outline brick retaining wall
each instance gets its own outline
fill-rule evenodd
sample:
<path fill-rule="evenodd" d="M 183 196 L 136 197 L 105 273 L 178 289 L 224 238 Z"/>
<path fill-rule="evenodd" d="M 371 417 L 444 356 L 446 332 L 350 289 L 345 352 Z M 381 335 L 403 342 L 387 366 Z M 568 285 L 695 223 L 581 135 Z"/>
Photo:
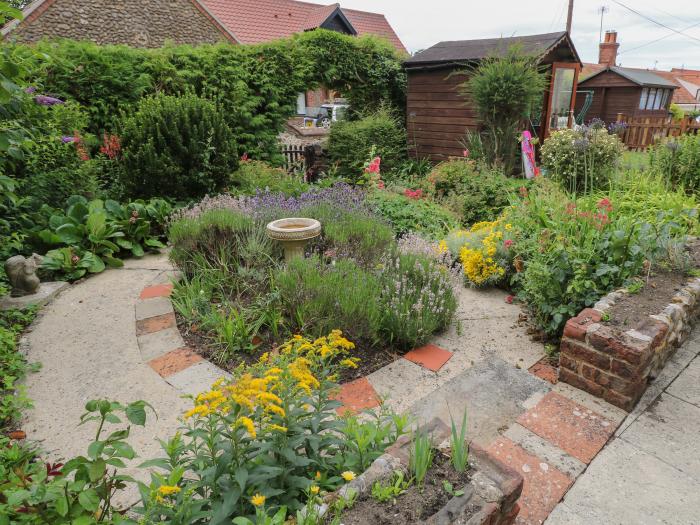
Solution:
<path fill-rule="evenodd" d="M 630 412 L 646 389 L 648 381 L 655 377 L 678 346 L 685 341 L 700 313 L 700 278 L 693 278 L 673 298 L 673 302 L 657 315 L 650 315 L 640 319 L 635 328 L 624 332 L 601 323 L 603 316 L 626 291 L 616 291 L 605 297 L 592 308 L 585 309 L 576 317 L 569 320 L 566 325 L 560 348 L 560 360 L 559 379 L 605 400 Z"/>

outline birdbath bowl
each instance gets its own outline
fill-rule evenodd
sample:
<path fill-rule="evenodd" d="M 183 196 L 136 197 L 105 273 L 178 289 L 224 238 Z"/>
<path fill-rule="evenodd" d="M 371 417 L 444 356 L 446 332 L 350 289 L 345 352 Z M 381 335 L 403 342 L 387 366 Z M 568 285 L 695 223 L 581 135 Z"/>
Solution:
<path fill-rule="evenodd" d="M 315 219 L 303 218 L 285 218 L 268 223 L 266 229 L 269 237 L 282 243 L 286 262 L 290 262 L 294 257 L 304 257 L 304 247 L 308 241 L 319 236 L 321 232 L 321 223 Z"/>

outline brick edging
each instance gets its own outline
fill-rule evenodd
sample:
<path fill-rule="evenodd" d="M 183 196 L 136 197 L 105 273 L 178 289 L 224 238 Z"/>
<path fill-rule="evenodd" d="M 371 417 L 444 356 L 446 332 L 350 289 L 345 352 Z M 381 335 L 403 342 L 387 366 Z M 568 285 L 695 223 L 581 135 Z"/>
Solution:
<path fill-rule="evenodd" d="M 662 312 L 642 318 L 634 328 L 623 332 L 601 323 L 602 318 L 627 291 L 623 289 L 612 292 L 596 303 L 593 308 L 587 308 L 566 323 L 560 347 L 559 379 L 603 399 L 630 412 L 646 389 L 649 378 L 656 377 L 666 362 L 687 338 L 700 313 L 700 278 L 691 278 L 686 283 Z"/>
<path fill-rule="evenodd" d="M 152 370 L 159 375 L 169 384 L 184 394 L 195 395 L 210 388 L 212 383 L 221 377 L 230 377 L 230 374 L 207 360 L 186 346 L 177 326 L 174 309 L 170 297 L 174 282 L 181 278 L 178 271 L 164 271 L 154 278 L 141 292 L 134 306 L 135 318 L 135 334 L 143 362 L 149 365 Z"/>

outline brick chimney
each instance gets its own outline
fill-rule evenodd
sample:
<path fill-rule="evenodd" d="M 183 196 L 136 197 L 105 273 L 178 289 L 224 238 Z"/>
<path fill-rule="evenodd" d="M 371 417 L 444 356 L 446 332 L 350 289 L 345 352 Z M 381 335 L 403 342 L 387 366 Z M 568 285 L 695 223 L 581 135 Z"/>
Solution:
<path fill-rule="evenodd" d="M 616 64 L 617 52 L 620 44 L 617 41 L 617 32 L 613 30 L 608 30 L 605 34 L 604 42 L 599 44 L 599 64 L 609 66 L 615 66 Z"/>

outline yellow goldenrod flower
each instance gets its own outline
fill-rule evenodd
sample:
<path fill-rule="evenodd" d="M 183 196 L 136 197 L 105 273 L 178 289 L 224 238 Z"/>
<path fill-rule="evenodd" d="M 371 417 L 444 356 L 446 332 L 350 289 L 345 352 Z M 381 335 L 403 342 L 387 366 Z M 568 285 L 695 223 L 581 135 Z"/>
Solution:
<path fill-rule="evenodd" d="M 181 488 L 177 486 L 161 485 L 158 489 L 158 491 L 159 495 L 164 496 L 168 496 L 179 493 L 181 490 Z"/>
<path fill-rule="evenodd" d="M 270 353 L 266 352 L 262 354 L 259 359 L 259 363 L 264 363 L 268 361 L 269 359 L 269 354 Z"/>
<path fill-rule="evenodd" d="M 354 472 L 350 471 L 343 471 L 345 472 L 341 473 L 341 477 L 346 481 L 352 481 L 356 477 Z"/>
<path fill-rule="evenodd" d="M 252 439 L 255 439 L 257 436 L 253 420 L 245 416 L 240 416 L 236 421 L 235 425 L 244 427 Z"/>
<path fill-rule="evenodd" d="M 251 498 L 251 502 L 254 506 L 258 507 L 263 506 L 266 500 L 266 497 L 258 493 L 257 493 Z"/>
<path fill-rule="evenodd" d="M 289 428 L 275 424 L 271 424 L 267 427 L 271 430 L 277 431 L 280 432 L 285 433 L 289 430 L 287 429 Z"/>
<path fill-rule="evenodd" d="M 341 361 L 340 360 L 340 365 L 345 367 L 347 368 L 351 368 L 355 369 L 359 367 L 358 366 L 353 360 L 349 359 L 345 359 Z"/>
<path fill-rule="evenodd" d="M 266 412 L 270 412 L 278 415 L 285 418 L 286 414 L 283 408 L 279 406 L 272 404 L 269 405 L 265 407 Z"/>

